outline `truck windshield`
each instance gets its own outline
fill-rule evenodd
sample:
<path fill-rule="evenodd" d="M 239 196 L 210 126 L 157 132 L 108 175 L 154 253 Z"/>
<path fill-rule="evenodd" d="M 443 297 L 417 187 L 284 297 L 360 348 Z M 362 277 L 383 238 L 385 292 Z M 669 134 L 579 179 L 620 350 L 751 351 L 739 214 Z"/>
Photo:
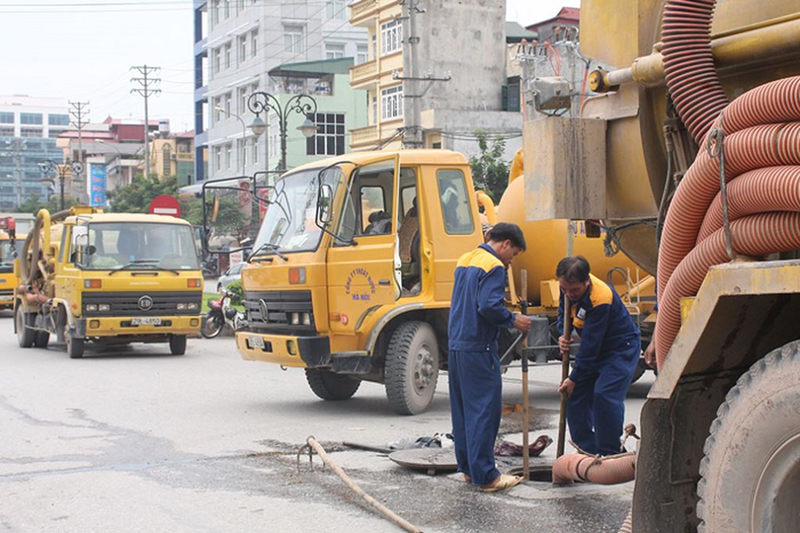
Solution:
<path fill-rule="evenodd" d="M 13 269 L 14 253 L 15 249 L 18 253 L 18 243 L 15 243 L 15 247 L 13 249 L 10 240 L 2 240 L 0 243 L 0 272 L 9 272 Z"/>
<path fill-rule="evenodd" d="M 316 224 L 317 200 L 319 188 L 319 169 L 311 169 L 288 175 L 278 180 L 268 199 L 270 203 L 253 247 L 255 256 L 286 252 L 310 251 L 316 249 L 320 241 L 322 232 Z M 335 181 L 341 174 L 336 172 L 325 172 L 325 181 Z M 331 187 L 336 188 L 337 183 L 330 183 Z"/>
<path fill-rule="evenodd" d="M 162 223 L 106 222 L 102 223 L 89 223 L 88 228 L 88 244 L 81 255 L 80 267 L 92 270 L 117 269 L 131 265 L 174 270 L 199 270 L 199 262 L 191 227 L 187 225 Z"/>

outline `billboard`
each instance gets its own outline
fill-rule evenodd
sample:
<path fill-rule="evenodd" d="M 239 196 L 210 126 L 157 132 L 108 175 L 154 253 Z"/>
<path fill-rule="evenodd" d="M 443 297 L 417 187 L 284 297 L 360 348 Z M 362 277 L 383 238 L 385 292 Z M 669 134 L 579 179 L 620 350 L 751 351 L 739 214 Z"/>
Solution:
<path fill-rule="evenodd" d="M 107 192 L 107 168 L 106 164 L 96 163 L 90 163 L 89 180 L 89 189 L 90 205 L 94 207 L 105 207 L 107 203 L 106 190 Z"/>

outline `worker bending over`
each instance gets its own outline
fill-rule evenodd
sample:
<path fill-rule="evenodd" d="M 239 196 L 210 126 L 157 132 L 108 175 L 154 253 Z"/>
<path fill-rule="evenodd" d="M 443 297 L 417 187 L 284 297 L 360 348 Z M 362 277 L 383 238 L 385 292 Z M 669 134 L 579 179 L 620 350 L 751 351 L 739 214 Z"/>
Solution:
<path fill-rule="evenodd" d="M 499 429 L 502 407 L 502 387 L 500 362 L 498 354 L 498 337 L 500 329 L 515 327 L 524 333 L 530 328 L 530 319 L 526 316 L 512 313 L 506 308 L 504 300 L 508 265 L 514 256 L 527 248 L 520 228 L 513 224 L 499 223 L 490 230 L 487 242 L 460 257 L 456 269 L 448 327 L 449 343 L 448 373 L 455 452 L 459 471 L 463 473 L 466 481 L 488 492 L 503 490 L 517 485 L 522 478 L 500 474 L 495 465 L 494 446 Z"/>
<path fill-rule="evenodd" d="M 558 329 L 563 332 L 565 296 L 571 303 L 571 315 L 574 329 L 581 338 L 573 369 L 568 378 L 563 381 L 558 390 L 568 395 L 567 420 L 573 442 L 588 454 L 611 455 L 619 453 L 624 417 L 624 400 L 640 355 L 640 332 L 613 287 L 590 274 L 590 265 L 584 257 L 575 256 L 561 259 L 555 272 L 562 292 L 558 313 Z M 562 353 L 568 351 L 572 340 L 561 335 L 559 345 Z"/>

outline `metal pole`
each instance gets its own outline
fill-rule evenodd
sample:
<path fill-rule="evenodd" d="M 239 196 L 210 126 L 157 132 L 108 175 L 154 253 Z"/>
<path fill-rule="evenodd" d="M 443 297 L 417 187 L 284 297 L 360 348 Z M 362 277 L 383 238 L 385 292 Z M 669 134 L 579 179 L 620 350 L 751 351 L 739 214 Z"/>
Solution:
<path fill-rule="evenodd" d="M 67 166 L 63 165 L 59 172 L 60 188 L 60 210 L 63 211 L 65 204 L 65 196 L 64 187 L 66 167 Z"/>
<path fill-rule="evenodd" d="M 279 114 L 279 129 L 281 140 L 281 165 L 280 169 L 283 173 L 287 168 L 287 117 L 283 114 Z"/>
<path fill-rule="evenodd" d="M 149 143 L 149 124 L 148 101 L 148 96 L 145 94 L 144 101 L 144 132 L 145 154 L 145 179 L 148 179 L 150 174 Z M 147 76 L 148 72 L 146 65 L 144 65 L 143 73 L 144 81 L 143 85 L 146 91 L 148 84 L 148 80 Z"/>

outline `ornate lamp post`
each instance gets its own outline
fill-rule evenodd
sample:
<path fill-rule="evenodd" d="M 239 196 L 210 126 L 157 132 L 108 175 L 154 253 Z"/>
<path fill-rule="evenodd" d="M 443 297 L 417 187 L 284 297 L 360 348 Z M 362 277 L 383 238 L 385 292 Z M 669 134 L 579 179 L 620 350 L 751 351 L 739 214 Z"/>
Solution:
<path fill-rule="evenodd" d="M 64 164 L 58 165 L 53 161 L 49 159 L 40 162 L 39 165 L 40 170 L 45 177 L 49 177 L 55 170 L 59 179 L 60 193 L 60 210 L 64 210 L 65 204 L 65 189 L 64 184 L 66 175 L 68 171 L 71 171 L 73 175 L 79 175 L 83 172 L 84 166 L 82 162 L 67 159 Z"/>
<path fill-rule="evenodd" d="M 276 97 L 263 91 L 259 91 L 252 94 L 248 99 L 248 109 L 256 115 L 249 127 L 255 136 L 259 137 L 266 129 L 266 123 L 260 116 L 262 112 L 267 116 L 270 110 L 277 114 L 281 146 L 281 153 L 280 170 L 286 170 L 287 152 L 287 127 L 288 117 L 293 111 L 306 117 L 305 121 L 297 129 L 301 131 L 306 138 L 312 137 L 316 132 L 316 125 L 308 118 L 308 114 L 316 114 L 317 106 L 316 102 L 311 96 L 303 94 L 294 96 L 287 101 L 283 108 Z"/>

